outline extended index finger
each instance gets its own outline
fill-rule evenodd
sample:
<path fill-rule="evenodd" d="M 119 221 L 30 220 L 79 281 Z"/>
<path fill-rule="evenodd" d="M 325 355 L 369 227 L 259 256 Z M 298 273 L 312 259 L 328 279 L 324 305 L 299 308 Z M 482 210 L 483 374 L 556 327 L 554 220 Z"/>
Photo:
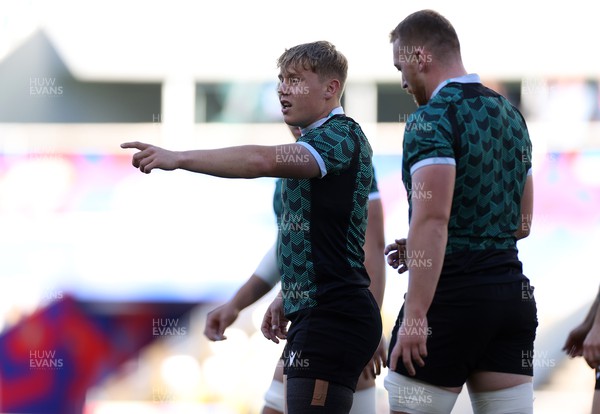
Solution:
<path fill-rule="evenodd" d="M 129 142 L 123 143 L 119 146 L 124 149 L 129 148 L 134 148 L 139 150 L 143 150 L 149 147 L 151 145 L 137 141 L 133 141 L 135 142 Z"/>

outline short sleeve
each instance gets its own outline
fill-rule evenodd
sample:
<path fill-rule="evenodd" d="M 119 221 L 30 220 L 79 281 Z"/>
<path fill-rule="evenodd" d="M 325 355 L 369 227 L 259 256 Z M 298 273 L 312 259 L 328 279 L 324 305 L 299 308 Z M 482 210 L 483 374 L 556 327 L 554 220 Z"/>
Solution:
<path fill-rule="evenodd" d="M 376 200 L 381 198 L 379 191 L 378 185 L 374 169 L 373 171 L 373 178 L 369 193 L 369 200 Z"/>
<path fill-rule="evenodd" d="M 445 114 L 430 114 L 425 111 L 416 111 L 409 119 L 405 127 L 404 141 L 403 145 L 404 157 L 411 175 L 418 169 L 427 165 L 437 165 L 441 164 L 452 165 L 456 165 L 455 156 L 452 143 L 452 131 L 450 123 Z"/>
<path fill-rule="evenodd" d="M 344 123 L 329 121 L 324 128 L 317 128 L 304 135 L 298 140 L 298 144 L 305 146 L 315 158 L 321 170 L 321 178 L 330 173 L 337 173 L 343 171 L 349 167 L 353 159 L 356 146 L 348 126 Z"/>

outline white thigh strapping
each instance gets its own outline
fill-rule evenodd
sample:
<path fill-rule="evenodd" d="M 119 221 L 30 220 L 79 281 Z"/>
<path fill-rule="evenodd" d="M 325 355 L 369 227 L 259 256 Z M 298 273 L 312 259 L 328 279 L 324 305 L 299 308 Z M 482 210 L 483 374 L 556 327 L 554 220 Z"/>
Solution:
<path fill-rule="evenodd" d="M 450 414 L 459 394 L 444 389 L 409 377 L 404 376 L 389 370 L 384 380 L 384 386 L 388 392 L 390 410 L 413 414 Z"/>
<path fill-rule="evenodd" d="M 373 386 L 356 392 L 354 393 L 353 404 L 351 410 L 349 414 L 376 414 L 376 387 Z"/>
<path fill-rule="evenodd" d="M 272 380 L 271 385 L 265 394 L 264 398 L 265 400 L 265 406 L 283 413 L 284 411 L 284 397 L 285 399 L 284 390 L 284 385 L 282 381 Z"/>
<path fill-rule="evenodd" d="M 475 393 L 470 394 L 471 404 L 473 408 L 474 414 L 533 414 L 533 384 L 529 382 L 516 386 L 500 390 L 487 392 Z"/>

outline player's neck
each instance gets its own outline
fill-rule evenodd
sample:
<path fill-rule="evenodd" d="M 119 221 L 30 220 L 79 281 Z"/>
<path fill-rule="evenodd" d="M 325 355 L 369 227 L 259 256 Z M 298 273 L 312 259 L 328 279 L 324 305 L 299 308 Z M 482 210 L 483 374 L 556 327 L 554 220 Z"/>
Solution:
<path fill-rule="evenodd" d="M 443 82 L 449 79 L 456 78 L 467 75 L 468 73 L 460 61 L 453 64 L 446 65 L 438 70 L 433 72 L 430 77 L 426 89 L 427 96 L 430 97 L 436 88 Z"/>
<path fill-rule="evenodd" d="M 329 105 L 325 106 L 323 111 L 321 112 L 321 116 L 306 127 L 301 129 L 303 135 L 310 130 L 321 125 L 334 115 L 338 113 L 344 113 L 338 100 L 337 105 Z M 337 110 L 336 108 L 341 108 Z"/>

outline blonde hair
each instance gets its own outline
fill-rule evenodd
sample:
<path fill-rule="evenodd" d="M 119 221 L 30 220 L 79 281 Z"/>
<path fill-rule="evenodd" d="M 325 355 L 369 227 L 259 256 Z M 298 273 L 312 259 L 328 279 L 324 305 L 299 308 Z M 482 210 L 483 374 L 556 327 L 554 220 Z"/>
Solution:
<path fill-rule="evenodd" d="M 326 41 L 319 41 L 297 45 L 287 50 L 277 59 L 277 67 L 283 70 L 295 69 L 300 68 L 305 70 L 309 70 L 319 75 L 320 79 L 331 78 L 337 79 L 340 83 L 340 91 L 343 91 L 347 76 L 348 64 L 346 57 L 336 49 L 334 45 Z"/>

